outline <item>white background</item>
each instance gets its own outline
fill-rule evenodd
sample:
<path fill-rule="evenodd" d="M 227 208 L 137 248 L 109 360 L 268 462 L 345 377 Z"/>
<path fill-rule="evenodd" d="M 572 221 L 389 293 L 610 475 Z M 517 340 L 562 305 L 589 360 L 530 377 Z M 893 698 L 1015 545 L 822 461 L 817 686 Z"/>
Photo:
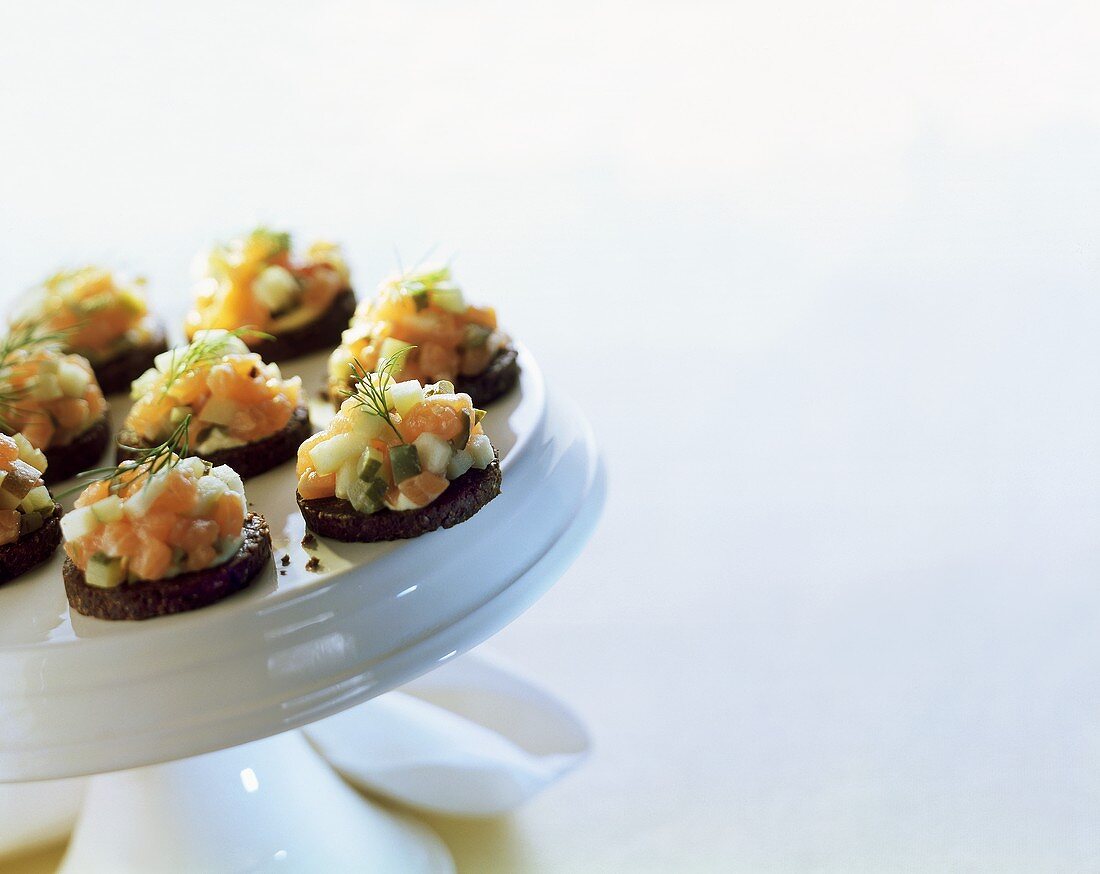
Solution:
<path fill-rule="evenodd" d="M 394 266 L 394 247 L 409 261 L 433 244 L 450 255 L 469 296 L 496 304 L 506 325 L 535 351 L 553 382 L 581 402 L 598 430 L 613 476 L 606 518 L 586 554 L 543 602 L 496 639 L 496 647 L 571 701 L 589 719 L 598 749 L 587 767 L 506 822 L 434 821 L 467 871 L 1078 870 L 1100 868 L 1097 629 L 1100 618 L 1098 523 L 1100 200 L 1100 20 L 1092 3 L 449 4 L 93 3 L 0 6 L 0 282 L 6 300 L 59 265 L 92 259 L 149 273 L 158 309 L 171 316 L 183 311 L 191 257 L 200 246 L 261 220 L 345 242 L 362 292 Z"/>

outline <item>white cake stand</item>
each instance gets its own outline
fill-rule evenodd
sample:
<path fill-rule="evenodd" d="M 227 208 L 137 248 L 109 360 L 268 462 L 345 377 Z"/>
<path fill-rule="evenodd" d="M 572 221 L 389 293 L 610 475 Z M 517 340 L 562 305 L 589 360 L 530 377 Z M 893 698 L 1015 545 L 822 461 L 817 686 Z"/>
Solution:
<path fill-rule="evenodd" d="M 521 350 L 522 386 L 491 408 L 485 427 L 502 453 L 503 493 L 466 523 L 410 541 L 376 546 L 319 541 L 310 549 L 303 546 L 304 525 L 296 506 L 291 464 L 247 482 L 249 500 L 271 524 L 276 560 L 248 590 L 208 609 L 144 622 L 107 622 L 69 613 L 60 577 L 61 553 L 45 566 L 0 590 L 0 783 L 94 774 L 62 869 L 69 871 L 448 871 L 452 863 L 443 845 L 427 830 L 375 807 L 345 786 L 295 729 L 384 693 L 483 641 L 528 608 L 562 573 L 590 536 L 603 504 L 604 472 L 591 431 L 574 406 L 546 388 L 533 356 Z M 308 389 L 319 385 L 324 359 L 315 356 L 298 368 Z M 312 572 L 305 565 L 314 555 L 322 565 Z M 329 414 L 316 405 L 315 423 Z"/>

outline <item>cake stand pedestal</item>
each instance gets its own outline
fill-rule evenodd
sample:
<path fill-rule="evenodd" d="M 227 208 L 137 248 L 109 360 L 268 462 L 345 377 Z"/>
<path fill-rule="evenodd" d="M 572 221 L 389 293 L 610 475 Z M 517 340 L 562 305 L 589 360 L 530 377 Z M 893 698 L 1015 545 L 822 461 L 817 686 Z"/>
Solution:
<path fill-rule="evenodd" d="M 447 871 L 452 867 L 446 849 L 427 828 L 383 810 L 348 788 L 295 729 L 347 709 L 413 679 L 487 639 L 526 609 L 557 580 L 590 537 L 602 508 L 606 477 L 591 431 L 573 404 L 546 389 L 534 358 L 521 349 L 522 386 L 490 411 L 485 427 L 502 453 L 503 493 L 468 522 L 400 544 L 342 544 L 308 537 L 294 501 L 293 470 L 276 470 L 248 482 L 249 500 L 270 524 L 277 559 L 248 590 L 208 609 L 138 623 L 106 622 L 69 614 L 60 579 L 61 556 L 0 591 L 0 783 L 87 775 L 93 776 L 63 867 L 68 874 L 138 871 Z"/>
<path fill-rule="evenodd" d="M 66 874 L 121 872 L 307 871 L 334 872 L 452 871 L 448 850 L 428 828 L 385 811 L 359 796 L 315 753 L 299 730 L 190 759 L 92 777 L 84 805 L 61 869 Z"/>

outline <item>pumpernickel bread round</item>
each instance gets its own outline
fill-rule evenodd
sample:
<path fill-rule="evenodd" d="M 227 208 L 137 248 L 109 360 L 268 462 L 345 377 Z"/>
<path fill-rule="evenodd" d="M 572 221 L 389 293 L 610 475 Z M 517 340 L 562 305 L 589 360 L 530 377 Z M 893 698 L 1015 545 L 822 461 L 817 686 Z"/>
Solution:
<path fill-rule="evenodd" d="M 275 335 L 270 339 L 263 338 L 249 339 L 247 335 L 243 338 L 251 350 L 261 355 L 265 362 L 278 362 L 288 360 L 321 350 L 330 350 L 340 343 L 342 333 L 348 326 L 356 306 L 356 299 L 352 288 L 345 288 L 339 292 L 328 309 L 317 318 L 307 324 Z"/>
<path fill-rule="evenodd" d="M 515 385 L 519 374 L 518 355 L 514 348 L 508 347 L 497 352 L 483 372 L 473 376 L 461 376 L 454 383 L 456 392 L 469 394 L 475 406 L 483 408 L 506 393 Z"/>
<path fill-rule="evenodd" d="M 153 366 L 155 357 L 168 349 L 167 340 L 163 327 L 158 322 L 147 343 L 133 347 L 108 360 L 92 364 L 97 381 L 104 395 L 123 393 L 129 393 L 132 381 Z"/>
<path fill-rule="evenodd" d="M 215 465 L 225 464 L 231 467 L 244 479 L 267 471 L 294 457 L 299 447 L 313 432 L 307 407 L 303 405 L 296 409 L 284 427 L 268 437 L 239 447 L 227 448 L 204 454 L 192 453 Z M 122 430 L 117 437 L 116 458 L 118 463 L 138 457 L 142 449 L 147 447 L 142 445 L 132 430 Z"/>
<path fill-rule="evenodd" d="M 358 513 L 349 501 L 335 497 L 306 500 L 296 493 L 297 501 L 308 528 L 318 535 L 346 542 L 372 542 L 409 539 L 440 528 L 449 528 L 470 518 L 500 493 L 501 473 L 498 461 L 493 461 L 487 468 L 470 470 L 450 483 L 441 496 L 427 506 L 416 510 L 394 511 L 386 509 L 370 514 Z"/>
<path fill-rule="evenodd" d="M 242 533 L 243 542 L 232 558 L 218 566 L 161 580 L 124 583 L 114 588 L 101 588 L 88 585 L 83 572 L 67 557 L 64 563 L 63 576 L 67 597 L 71 608 L 87 616 L 112 620 L 140 620 L 197 609 L 212 604 L 248 586 L 271 556 L 270 534 L 267 523 L 261 515 L 253 513 L 246 517 Z"/>
<path fill-rule="evenodd" d="M 103 417 L 69 443 L 65 445 L 51 447 L 43 451 L 47 460 L 47 468 L 43 476 L 45 484 L 54 484 L 70 478 L 83 471 L 97 467 L 110 440 L 110 424 L 105 410 Z"/>
<path fill-rule="evenodd" d="M 22 535 L 14 542 L 0 546 L 0 584 L 8 582 L 48 559 L 61 542 L 61 534 L 60 521 L 63 514 L 61 506 L 55 503 L 54 512 L 43 521 L 42 525 L 38 530 Z"/>

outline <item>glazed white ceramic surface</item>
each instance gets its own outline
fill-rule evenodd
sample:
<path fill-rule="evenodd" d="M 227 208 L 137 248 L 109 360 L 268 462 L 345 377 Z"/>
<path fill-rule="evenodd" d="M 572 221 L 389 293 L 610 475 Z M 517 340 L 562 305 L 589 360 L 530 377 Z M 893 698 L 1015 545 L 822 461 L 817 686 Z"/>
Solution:
<path fill-rule="evenodd" d="M 63 874 L 146 874 L 153 872 L 200 872 L 207 874 L 274 871 L 299 874 L 329 872 L 445 874 L 454 870 L 448 849 L 430 829 L 408 818 L 389 813 L 355 794 L 311 748 L 299 731 L 183 761 L 98 776 L 90 781 L 81 813 L 61 867 Z"/>
<path fill-rule="evenodd" d="M 458 658 L 392 692 L 304 728 L 306 737 L 344 778 L 361 789 L 416 809 L 457 817 L 494 817 L 509 813 L 577 767 L 588 755 L 591 740 L 579 716 L 563 701 L 480 650 Z"/>
<path fill-rule="evenodd" d="M 315 549 L 303 548 L 304 525 L 294 499 L 294 471 L 291 463 L 247 482 L 247 497 L 272 527 L 275 559 L 248 590 L 204 610 L 141 622 L 107 622 L 69 613 L 60 577 L 61 555 L 0 591 L 0 781 L 36 780 L 115 770 L 168 761 L 244 743 L 319 720 L 401 684 L 484 640 L 529 606 L 560 574 L 590 535 L 603 503 L 604 471 L 589 427 L 570 402 L 547 390 L 534 357 L 521 350 L 521 387 L 491 407 L 484 426 L 502 453 L 503 493 L 466 523 L 410 541 L 371 545 L 318 540 Z M 309 391 L 319 387 L 325 359 L 315 356 L 283 370 L 301 373 Z M 305 569 L 311 555 L 321 560 L 319 571 Z M 317 403 L 315 425 L 329 414 Z M 285 570 L 278 559 L 291 556 Z"/>

